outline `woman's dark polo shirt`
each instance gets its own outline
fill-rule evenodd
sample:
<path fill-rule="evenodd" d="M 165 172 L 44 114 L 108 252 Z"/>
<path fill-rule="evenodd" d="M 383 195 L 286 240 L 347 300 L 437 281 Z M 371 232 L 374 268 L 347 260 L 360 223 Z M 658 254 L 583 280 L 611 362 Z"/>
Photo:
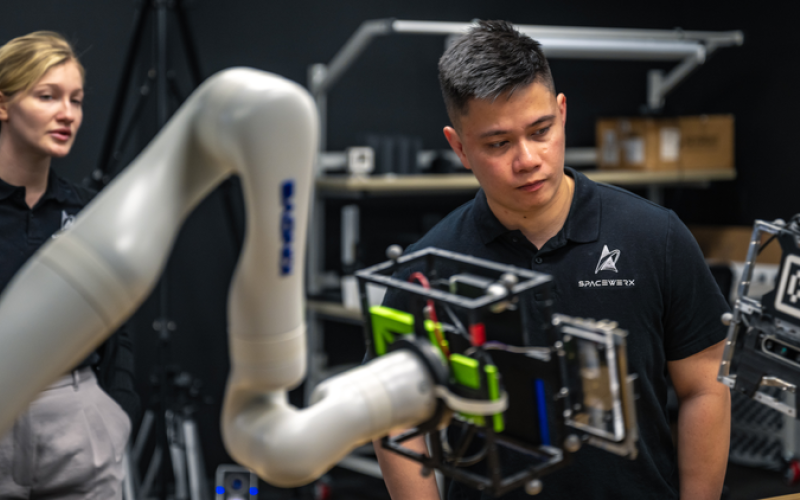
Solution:
<path fill-rule="evenodd" d="M 0 269 L 0 292 L 4 289 L 15 274 L 32 255 L 83 208 L 93 197 L 94 193 L 88 190 L 71 184 L 58 177 L 52 169 L 48 176 L 48 185 L 45 192 L 32 210 L 25 203 L 26 191 L 24 187 L 13 186 L 0 179 Z"/>
<path fill-rule="evenodd" d="M 72 183 L 60 177 L 50 168 L 46 190 L 32 210 L 25 202 L 26 188 L 11 185 L 0 179 L 0 294 L 7 287 L 14 276 L 35 253 L 60 230 L 67 227 L 96 194 L 94 191 Z M 120 329 L 75 368 L 93 366 L 97 373 L 100 384 L 124 409 L 135 426 L 140 412 L 139 396 L 134 392 L 133 377 L 134 363 L 131 338 L 124 324 Z"/>
<path fill-rule="evenodd" d="M 565 172 L 575 179 L 575 193 L 564 228 L 539 251 L 517 230 L 508 231 L 492 213 L 482 190 L 469 202 L 452 212 L 419 241 L 408 248 L 408 252 L 432 246 L 550 274 L 554 280 L 554 312 L 572 316 L 616 321 L 627 332 L 629 370 L 640 377 L 639 456 L 634 462 L 584 445 L 571 466 L 543 478 L 545 487 L 538 500 L 554 498 L 587 499 L 677 499 L 678 470 L 666 411 L 667 391 L 667 361 L 683 359 L 723 340 L 727 332 L 719 320 L 728 307 L 692 235 L 673 212 L 622 189 L 594 182 L 568 167 Z M 454 483 L 449 498 L 481 498 L 479 493 Z M 531 498 L 521 490 L 502 498 Z"/>

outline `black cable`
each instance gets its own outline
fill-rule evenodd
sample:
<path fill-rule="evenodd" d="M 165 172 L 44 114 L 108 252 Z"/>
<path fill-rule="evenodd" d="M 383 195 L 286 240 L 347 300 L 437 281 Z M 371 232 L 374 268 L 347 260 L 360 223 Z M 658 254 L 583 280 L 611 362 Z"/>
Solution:
<path fill-rule="evenodd" d="M 458 451 L 447 458 L 455 467 L 467 467 L 476 464 L 486 457 L 488 446 L 485 442 L 480 450 L 472 455 L 465 457 L 463 457 L 477 432 L 477 426 L 473 425 L 469 425 L 467 433 L 460 438 L 459 442 Z M 450 448 L 449 441 L 448 443 L 447 443 Z"/>
<path fill-rule="evenodd" d="M 786 224 L 786 228 L 791 231 L 796 232 L 800 232 L 800 212 L 791 217 L 788 224 Z M 757 255 L 760 255 L 763 250 L 777 237 L 777 234 L 773 234 L 758 250 Z"/>
<path fill-rule="evenodd" d="M 471 341 L 469 334 L 463 324 L 448 305 L 443 303 L 444 304 L 440 304 L 447 314 L 449 318 L 456 328 L 457 332 L 469 341 Z"/>
<path fill-rule="evenodd" d="M 765 248 L 777 237 L 777 234 L 774 234 L 768 238 L 766 242 L 762 245 L 760 247 L 756 255 L 760 255 Z"/>

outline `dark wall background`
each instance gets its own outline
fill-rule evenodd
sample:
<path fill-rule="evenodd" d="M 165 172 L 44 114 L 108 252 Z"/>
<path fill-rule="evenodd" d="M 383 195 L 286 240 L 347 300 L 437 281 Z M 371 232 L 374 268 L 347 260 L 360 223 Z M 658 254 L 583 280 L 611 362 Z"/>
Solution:
<path fill-rule="evenodd" d="M 736 117 L 737 181 L 712 185 L 708 190 L 676 189 L 667 191 L 665 200 L 687 223 L 751 225 L 754 219 L 786 218 L 799 211 L 800 170 L 795 165 L 798 101 L 798 42 L 789 2 L 747 3 L 679 0 L 642 2 L 628 0 L 549 2 L 531 0 L 436 2 L 416 0 L 373 2 L 365 0 L 270 2 L 258 0 L 197 0 L 184 2 L 204 76 L 231 66 L 242 65 L 272 71 L 304 84 L 309 64 L 328 61 L 364 20 L 391 17 L 419 20 L 468 21 L 475 18 L 503 18 L 522 24 L 701 30 L 744 30 L 745 45 L 721 50 L 668 97 L 664 114 L 733 113 Z M 168 268 L 170 317 L 178 324 L 167 357 L 204 381 L 205 393 L 216 401 L 198 412 L 209 470 L 227 460 L 218 437 L 218 410 L 228 368 L 225 334 L 225 299 L 238 248 L 237 232 L 231 230 L 225 193 L 215 192 L 192 214 L 179 237 Z M 329 149 L 339 150 L 353 144 L 361 134 L 371 132 L 421 136 L 426 150 L 448 147 L 440 131 L 446 120 L 436 81 L 436 62 L 445 42 L 441 36 L 399 36 L 377 39 L 334 88 L 329 97 Z M 49 29 L 61 32 L 76 44 L 87 71 L 85 120 L 72 154 L 55 164 L 66 177 L 81 182 L 96 167 L 106 129 L 116 119 L 110 113 L 140 1 L 126 0 L 1 0 L 0 42 L 34 30 Z M 552 63 L 558 89 L 569 97 L 568 146 L 591 146 L 594 142 L 594 121 L 597 116 L 633 115 L 645 100 L 645 77 L 651 63 L 556 61 Z M 140 391 L 149 398 L 148 376 L 155 366 L 158 348 L 152 322 L 158 315 L 157 301 L 151 296 L 132 321 L 136 339 Z M 156 131 L 154 107 L 151 98 L 118 163 L 125 166 Z M 169 26 L 172 65 L 179 94 L 189 94 L 191 82 L 172 19 Z M 148 28 L 127 101 L 132 105 L 152 60 L 152 32 Z M 425 206 L 428 212 L 445 212 L 457 201 L 447 199 L 438 207 Z"/>

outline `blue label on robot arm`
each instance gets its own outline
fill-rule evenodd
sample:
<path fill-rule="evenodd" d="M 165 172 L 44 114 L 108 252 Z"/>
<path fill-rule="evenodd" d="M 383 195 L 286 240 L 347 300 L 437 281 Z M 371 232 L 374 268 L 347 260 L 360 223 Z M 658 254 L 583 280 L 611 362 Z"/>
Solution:
<path fill-rule="evenodd" d="M 293 250 L 292 246 L 294 230 L 293 198 L 294 190 L 294 180 L 289 179 L 281 184 L 281 199 L 282 209 L 280 229 L 281 234 L 282 248 L 280 255 L 280 263 L 281 275 L 288 275 L 292 273 L 293 265 Z"/>

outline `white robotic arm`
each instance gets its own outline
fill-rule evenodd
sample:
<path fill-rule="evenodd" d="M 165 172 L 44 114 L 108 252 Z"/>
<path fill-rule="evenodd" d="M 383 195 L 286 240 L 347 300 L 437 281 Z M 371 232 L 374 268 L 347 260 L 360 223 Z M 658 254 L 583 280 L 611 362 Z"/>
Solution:
<path fill-rule="evenodd" d="M 321 383 L 311 397 L 312 405 L 301 410 L 288 405 L 286 392 L 304 379 L 306 358 L 303 283 L 306 228 L 318 135 L 317 113 L 310 95 L 298 85 L 279 77 L 250 69 L 231 69 L 210 78 L 187 101 L 141 155 L 79 215 L 74 226 L 42 247 L 14 278 L 0 298 L 0 436 L 9 430 L 15 419 L 46 385 L 78 364 L 135 310 L 155 286 L 184 217 L 221 181 L 233 173 L 241 177 L 247 214 L 245 243 L 230 288 L 228 310 L 231 367 L 222 414 L 222 435 L 230 456 L 276 486 L 293 487 L 313 481 L 357 446 L 382 436 L 385 447 L 496 496 L 524 485 L 530 493 L 541 489 L 537 478 L 555 468 L 580 447 L 579 431 L 587 442 L 631 459 L 637 455 L 633 379 L 627 373 L 624 333 L 611 323 L 559 317 L 541 332 L 548 340 L 546 348 L 482 340 L 484 321 L 504 312 L 522 317 L 526 302 L 518 295 L 549 290 L 550 276 L 437 249 L 423 249 L 357 273 L 364 296 L 367 282 L 400 290 L 422 310 L 411 313 L 382 307 L 369 311 L 366 340 L 376 360 Z M 420 261 L 430 264 L 429 276 L 437 275 L 436 286 L 430 288 L 391 277 L 400 267 Z M 503 470 L 496 458 L 499 447 L 527 450 L 539 465 L 518 471 Z M 461 456 L 474 436 L 480 436 L 490 471 L 483 476 L 461 468 L 476 459 Z M 466 432 L 460 445 L 447 448 L 437 429 L 452 417 Z M 424 433 L 431 439 L 430 457 L 402 447 L 404 440 Z M 515 319 L 491 320 L 498 331 L 529 336 Z M 439 274 L 432 263 L 440 258 L 459 269 L 454 275 Z M 597 366 L 602 360 L 608 386 L 596 382 Z M 451 322 L 433 319 L 437 306 L 448 312 Z M 469 330 L 455 318 L 452 309 L 467 314 Z M 555 405 L 556 420 L 549 424 L 548 405 Z M 411 429 L 393 438 L 386 437 L 394 429 Z M 548 401 L 545 382 L 557 396 Z M 508 402 L 512 397 L 520 403 L 513 412 Z M 564 442 L 550 443 L 551 437 L 561 435 Z M 531 403 L 533 386 L 539 399 Z M 596 360 L 590 368 L 583 358 Z M 576 356 L 588 350 L 593 356 Z"/>
<path fill-rule="evenodd" d="M 233 173 L 241 177 L 247 213 L 245 245 L 232 282 L 229 298 L 229 339 L 231 367 L 223 411 L 222 434 L 230 455 L 272 484 L 286 487 L 304 484 L 319 476 L 355 447 L 386 434 L 393 428 L 413 426 L 432 417 L 436 407 L 433 377 L 421 360 L 409 351 L 397 351 L 320 385 L 309 408 L 300 411 L 287 403 L 286 391 L 300 383 L 306 371 L 303 271 L 306 226 L 318 132 L 317 113 L 305 89 L 280 77 L 250 69 L 231 69 L 211 77 L 187 101 L 143 153 L 80 215 L 72 228 L 44 246 L 15 277 L 0 299 L 0 436 L 9 430 L 15 419 L 45 386 L 77 364 L 138 308 L 157 282 L 183 219 L 217 184 Z"/>

